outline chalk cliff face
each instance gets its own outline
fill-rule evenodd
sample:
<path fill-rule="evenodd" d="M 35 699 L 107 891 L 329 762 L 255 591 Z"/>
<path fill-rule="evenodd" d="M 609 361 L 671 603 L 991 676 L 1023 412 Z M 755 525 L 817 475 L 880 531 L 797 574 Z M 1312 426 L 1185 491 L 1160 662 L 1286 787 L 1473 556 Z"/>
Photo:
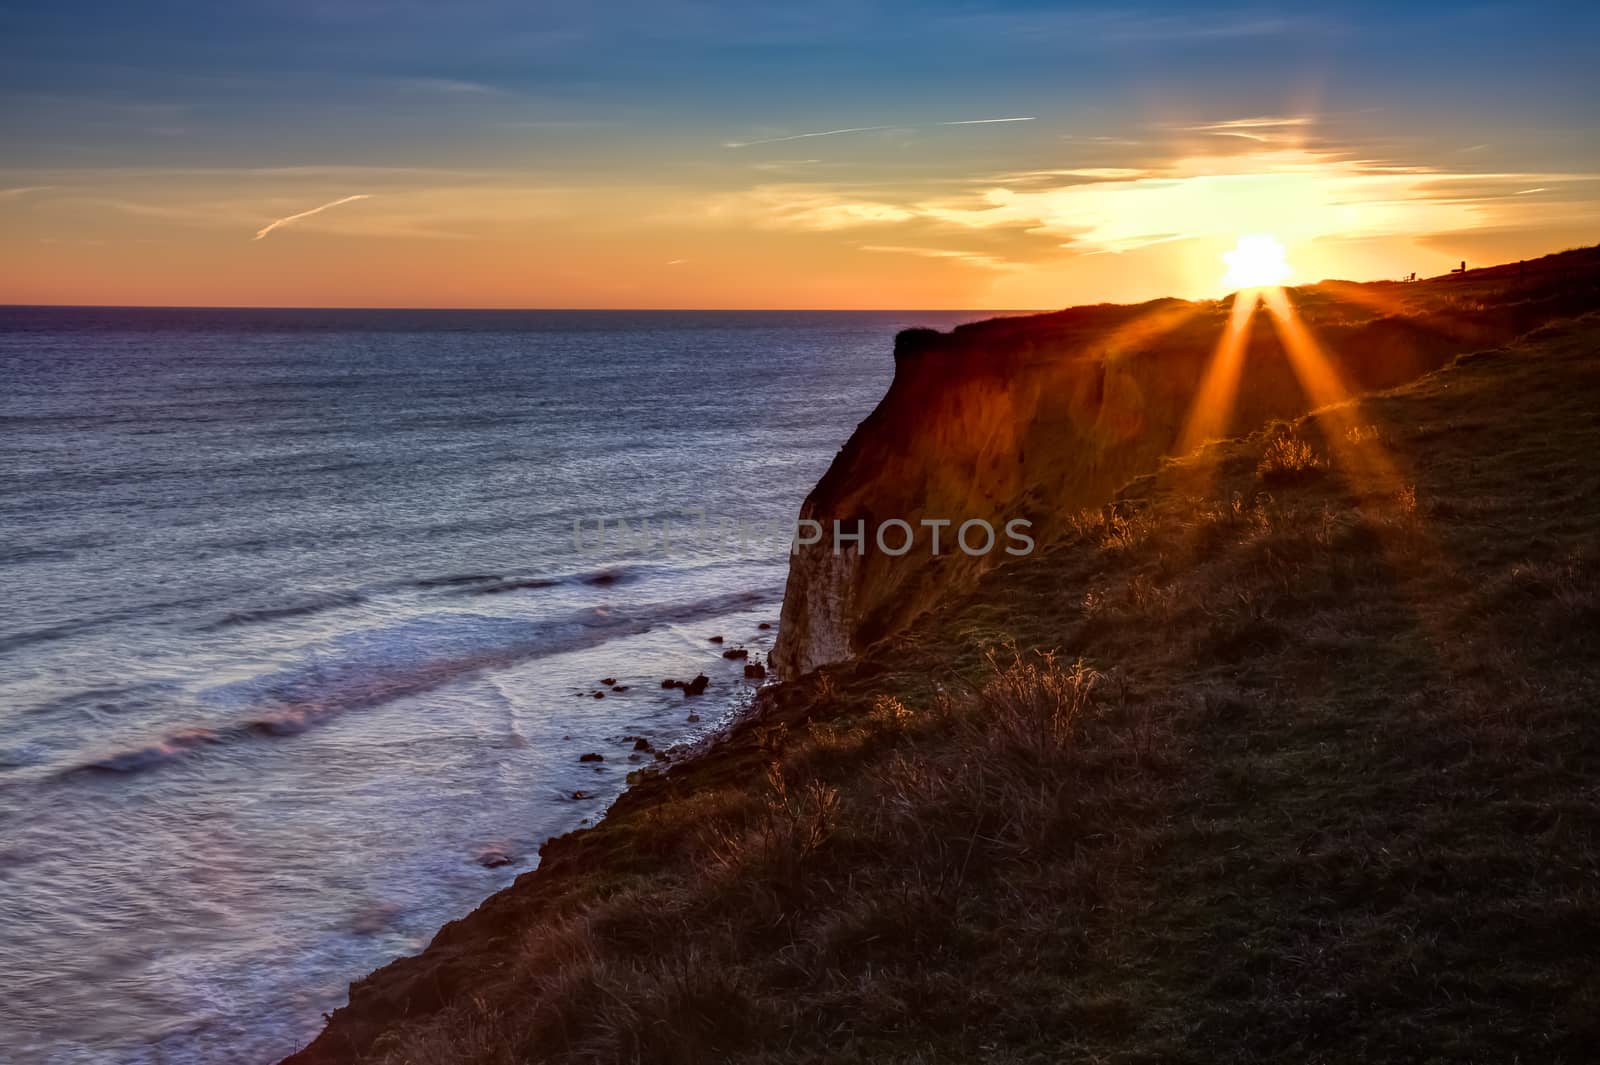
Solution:
<path fill-rule="evenodd" d="M 1154 469 L 1178 444 L 1229 320 L 1231 303 L 1162 300 L 1135 306 L 1101 305 L 965 325 L 947 333 L 910 329 L 896 338 L 894 379 L 884 399 L 854 433 L 802 507 L 801 517 L 822 524 L 822 538 L 793 554 L 773 662 L 784 679 L 845 658 L 907 625 L 946 592 L 1006 558 L 1004 528 L 1011 519 L 1027 519 L 1040 549 L 1062 533 L 1067 515 L 1108 502 L 1128 480 Z M 1288 300 L 1343 384 L 1352 393 L 1392 387 L 1438 367 L 1461 352 L 1494 346 L 1594 298 L 1589 277 L 1550 271 L 1506 278 L 1501 270 L 1478 285 L 1472 275 L 1403 285 L 1330 283 L 1288 292 Z M 1211 437 L 1238 435 L 1312 407 L 1271 316 L 1258 314 L 1244 344 L 1232 413 L 1212 427 Z M 974 518 L 988 522 L 999 537 L 989 553 L 970 557 L 955 542 L 956 527 Z M 890 518 L 908 522 L 916 535 L 908 552 L 890 556 L 874 542 L 873 530 Z M 834 539 L 835 523 L 848 536 L 860 521 L 868 532 L 863 543 Z M 906 533 L 899 526 L 885 533 L 885 543 L 897 553 Z M 975 526 L 970 546 L 981 547 L 985 538 Z M 936 529 L 921 523 L 942 519 L 952 524 Z"/>

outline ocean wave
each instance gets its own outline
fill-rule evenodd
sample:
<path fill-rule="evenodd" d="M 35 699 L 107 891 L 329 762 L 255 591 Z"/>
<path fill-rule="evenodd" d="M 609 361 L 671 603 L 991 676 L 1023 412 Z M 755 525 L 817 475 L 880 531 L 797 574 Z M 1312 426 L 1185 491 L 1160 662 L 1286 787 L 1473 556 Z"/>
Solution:
<path fill-rule="evenodd" d="M 645 574 L 645 567 L 609 567 L 556 576 L 520 577 L 502 575 L 472 574 L 425 578 L 410 582 L 411 587 L 430 589 L 442 589 L 450 595 L 496 595 L 519 590 L 538 590 L 566 584 L 580 584 L 592 587 L 609 587 L 629 582 Z"/>
<path fill-rule="evenodd" d="M 548 578 L 520 578 L 497 580 L 493 583 L 451 588 L 452 594 L 465 595 L 496 595 L 519 590 L 534 590 L 558 586 L 560 581 Z"/>
<path fill-rule="evenodd" d="M 329 593 L 299 602 L 277 606 L 231 612 L 205 627 L 205 631 L 311 615 L 337 609 L 359 605 L 366 601 L 363 596 L 353 593 Z"/>
<path fill-rule="evenodd" d="M 75 551 L 57 547 L 30 547 L 23 545 L 14 545 L 10 546 L 0 546 L 0 566 L 46 561 L 66 561 L 74 557 Z"/>
<path fill-rule="evenodd" d="M 181 686 L 171 680 L 152 680 L 121 685 L 93 687 L 63 694 L 23 708 L 23 712 L 34 718 L 55 718 L 121 716 L 131 711 L 135 713 L 170 704 L 181 696 Z"/>
<path fill-rule="evenodd" d="M 170 611 L 179 611 L 209 605 L 225 598 L 221 593 L 209 592 L 202 595 L 163 600 L 156 600 L 85 616 L 40 628 L 0 636 L 0 654 L 35 644 L 63 639 L 80 633 L 131 620 L 139 620 L 163 616 Z"/>
<path fill-rule="evenodd" d="M 49 756 L 43 745 L 33 743 L 25 743 L 8 747 L 0 747 L 0 771 L 29 767 L 40 764 Z"/>
<path fill-rule="evenodd" d="M 125 774 L 138 772 L 179 758 L 198 748 L 221 742 L 221 736 L 213 730 L 199 727 L 191 727 L 170 734 L 153 742 L 131 749 L 106 755 L 72 768 L 71 772 L 84 772 Z"/>
<path fill-rule="evenodd" d="M 225 724 L 183 727 L 156 739 L 70 767 L 62 773 L 135 773 L 167 764 L 209 747 L 256 739 L 294 736 L 342 714 L 428 691 L 468 675 L 537 658 L 584 649 L 667 625 L 683 623 L 779 600 L 780 587 L 742 591 L 690 602 L 655 604 L 633 609 L 597 607 L 548 622 L 449 612 L 425 615 L 396 625 L 350 633 L 315 646 L 294 666 L 203 690 L 195 697 L 209 717 Z"/>
<path fill-rule="evenodd" d="M 103 618 L 83 619 L 0 637 L 0 653 L 4 653 L 35 644 L 61 639 L 119 618 Z"/>
<path fill-rule="evenodd" d="M 355 541 L 370 542 L 374 534 L 371 527 L 360 526 L 290 527 L 266 533 L 253 532 L 247 535 L 225 535 L 200 541 L 196 546 L 208 550 L 258 553 L 272 550 L 317 551 L 331 545 Z M 521 527 L 522 519 L 516 516 L 502 516 L 489 518 L 473 517 L 461 519 L 389 525 L 384 531 L 385 539 L 396 541 L 409 539 L 434 540 L 465 533 L 491 536 Z M 232 487 L 223 487 L 205 499 L 218 501 L 265 495 L 295 495 L 304 493 L 304 485 L 287 485 L 256 490 L 235 491 Z"/>
<path fill-rule="evenodd" d="M 499 575 L 493 574 L 461 574 L 424 578 L 408 582 L 409 586 L 420 588 L 454 587 L 463 585 L 478 584 L 501 581 L 505 579 Z"/>

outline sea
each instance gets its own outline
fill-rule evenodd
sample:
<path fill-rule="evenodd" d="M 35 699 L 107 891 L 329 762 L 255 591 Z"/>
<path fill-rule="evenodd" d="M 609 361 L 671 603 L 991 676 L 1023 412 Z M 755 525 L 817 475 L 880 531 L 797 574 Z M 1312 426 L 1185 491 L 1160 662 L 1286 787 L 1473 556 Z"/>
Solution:
<path fill-rule="evenodd" d="M 424 946 L 438 929 L 536 865 L 542 841 L 599 820 L 632 773 L 703 740 L 746 706 L 758 684 L 742 667 L 766 657 L 776 633 L 794 519 L 806 494 L 891 380 L 893 334 L 909 326 L 949 327 L 993 312 L 524 312 L 39 308 L 0 307 L 0 1059 L 12 1063 L 269 1063 L 307 1043 L 356 977 Z M 709 687 L 698 698 L 661 683 L 705 674 Z"/>

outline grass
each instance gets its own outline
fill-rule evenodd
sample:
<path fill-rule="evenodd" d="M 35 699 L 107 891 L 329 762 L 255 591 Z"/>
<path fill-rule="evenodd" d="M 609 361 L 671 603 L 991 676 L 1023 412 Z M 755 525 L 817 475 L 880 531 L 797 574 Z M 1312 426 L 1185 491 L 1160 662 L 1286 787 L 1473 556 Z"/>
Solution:
<path fill-rule="evenodd" d="M 427 952 L 369 977 L 302 1061 L 431 1063 L 594 1062 L 1581 1062 L 1600 1040 L 1600 684 L 1600 377 L 1600 318 L 1588 317 L 1362 402 L 1357 419 L 1319 415 L 1167 465 L 1103 509 L 1061 519 L 1058 545 L 985 575 L 979 587 L 856 660 L 779 688 L 713 752 L 642 781 L 598 828 L 553 842 L 540 869 L 445 932 Z M 1389 484 L 1349 478 L 1328 440 L 1382 449 L 1398 478 Z"/>
<path fill-rule="evenodd" d="M 1309 444 L 1289 430 L 1270 434 L 1257 465 L 1257 475 L 1262 482 L 1269 485 L 1281 485 L 1295 482 L 1322 473 L 1324 461 Z"/>

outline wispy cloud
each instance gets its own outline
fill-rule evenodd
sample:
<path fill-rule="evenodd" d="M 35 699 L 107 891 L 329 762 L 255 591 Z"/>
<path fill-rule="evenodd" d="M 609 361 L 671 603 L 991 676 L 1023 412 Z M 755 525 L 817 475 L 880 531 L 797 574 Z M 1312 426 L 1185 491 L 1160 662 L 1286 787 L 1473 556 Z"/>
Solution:
<path fill-rule="evenodd" d="M 1247 12 L 1232 14 L 1207 8 L 1172 14 L 1118 10 L 1116 5 L 990 5 L 1011 10 L 961 10 L 951 15 L 930 17 L 945 38 L 962 41 L 1003 41 L 1019 50 L 1044 48 L 1058 54 L 1096 50 L 1110 45 L 1177 46 L 1269 37 L 1324 38 L 1337 31 L 1337 24 L 1322 15 L 1258 15 Z"/>
<path fill-rule="evenodd" d="M 402 78 L 401 83 L 414 89 L 450 95 L 483 96 L 509 96 L 515 95 L 492 85 L 476 82 L 445 78 Z"/>
<path fill-rule="evenodd" d="M 1421 236 L 1529 224 L 1566 202 L 1557 192 L 1600 180 L 1598 175 L 1533 172 L 1470 172 L 1357 158 L 1340 151 L 1270 146 L 1244 153 L 1185 156 L 1142 167 L 1082 167 L 1000 174 L 940 196 L 922 185 L 773 184 L 719 197 L 710 204 L 712 218 L 765 228 L 817 232 L 877 232 L 888 237 L 855 244 L 859 250 L 946 259 L 994 270 L 1008 269 L 1010 263 L 1037 261 L 1049 244 L 1077 255 L 1126 252 L 1187 239 L 1233 240 L 1239 233 L 1270 232 L 1286 243 Z M 1259 119 L 1244 128 L 1271 128 Z"/>
<path fill-rule="evenodd" d="M 804 159 L 783 159 L 755 161 L 748 164 L 751 169 L 761 171 L 779 171 L 816 166 L 822 163 L 822 159 L 812 158 Z"/>
<path fill-rule="evenodd" d="M 317 180 L 302 187 L 265 174 L 271 186 L 261 190 L 235 175 L 220 192 L 208 182 L 180 182 L 165 174 L 142 175 L 111 183 L 115 195 L 85 183 L 70 195 L 52 194 L 52 203 L 65 208 L 112 211 L 136 219 L 232 233 L 240 237 L 241 220 L 280 217 L 255 232 L 257 241 L 273 234 L 272 230 L 308 220 L 321 231 L 350 237 L 466 240 L 501 236 L 507 227 L 530 225 L 568 225 L 594 232 L 640 224 L 640 220 L 687 210 L 680 190 L 664 186 L 597 186 L 492 180 L 493 174 L 470 175 L 461 181 L 422 171 L 417 181 L 389 180 L 372 192 L 333 198 L 353 183 L 340 173 L 337 181 Z M 316 207 L 290 213 L 297 200 Z M 360 210 L 343 210 L 354 201 L 363 201 Z"/>
<path fill-rule="evenodd" d="M 1037 116 L 1018 116 L 1008 117 L 945 121 L 931 124 L 939 126 L 956 126 L 1035 121 Z"/>
<path fill-rule="evenodd" d="M 896 130 L 910 130 L 926 128 L 1026 122 L 1037 120 L 1037 116 L 1015 116 L 1007 117 L 944 121 L 923 123 L 842 128 L 751 140 L 725 142 L 724 147 L 734 149 L 806 139 L 850 134 Z"/>
<path fill-rule="evenodd" d="M 743 192 L 715 198 L 709 205 L 709 215 L 715 219 L 752 223 L 763 228 L 826 231 L 906 222 L 917 217 L 911 206 L 860 197 L 824 186 L 775 184 L 758 186 Z"/>
<path fill-rule="evenodd" d="M 1043 184 L 1057 185 L 1103 181 L 1124 181 L 1146 176 L 1152 172 L 1142 168 L 1118 167 L 1080 167 L 1076 168 L 1051 168 L 1019 171 L 998 175 L 993 179 L 994 183 L 1010 186 L 1025 186 Z"/>
<path fill-rule="evenodd" d="M 792 135 L 739 142 L 725 142 L 724 147 L 732 149 L 749 147 L 757 145 L 777 143 L 805 139 L 866 132 L 883 131 L 894 129 L 911 128 L 906 126 L 879 125 L 863 127 L 850 127 L 831 130 L 810 132 Z"/>
<path fill-rule="evenodd" d="M 1197 130 L 1231 130 L 1269 128 L 1311 125 L 1312 119 L 1308 116 L 1264 116 L 1258 117 L 1232 119 L 1220 122 L 1188 127 Z"/>
<path fill-rule="evenodd" d="M 972 266 L 998 271 L 1022 269 L 1025 264 L 1012 262 L 993 255 L 957 249 L 936 248 L 896 245 L 875 245 L 860 245 L 861 250 L 870 252 L 911 255 L 920 257 L 958 261 Z"/>
<path fill-rule="evenodd" d="M 1241 232 L 1270 232 L 1287 241 L 1417 236 L 1506 225 L 1517 219 L 1503 199 L 1516 190 L 1595 180 L 1595 175 L 1535 173 L 1468 173 L 1364 161 L 1306 149 L 1268 149 L 1237 156 L 1202 156 L 1180 159 L 1125 180 L 1106 180 L 1035 189 L 991 187 L 971 198 L 914 203 L 917 218 L 975 230 L 1016 230 L 1055 238 L 1078 252 L 1125 252 L 1168 241 L 1195 238 L 1231 239 Z"/>
<path fill-rule="evenodd" d="M 1263 143 L 1267 143 L 1275 139 L 1282 130 L 1310 126 L 1313 120 L 1308 116 L 1264 116 L 1259 117 L 1234 119 L 1220 122 L 1182 127 L 1185 131 L 1221 136 L 1235 137 Z"/>
<path fill-rule="evenodd" d="M 14 199 L 34 192 L 45 191 L 55 187 L 51 185 L 32 185 L 0 189 L 0 199 Z"/>
<path fill-rule="evenodd" d="M 371 198 L 371 194 L 354 194 L 321 205 L 308 210 L 278 219 L 257 231 L 253 239 L 260 240 L 275 230 L 344 204 L 352 202 Z"/>
<path fill-rule="evenodd" d="M 1211 11 L 1187 15 L 1159 15 L 1143 16 L 1131 14 L 1110 16 L 1105 25 L 1104 34 L 1108 40 L 1130 42 L 1175 42 L 1238 39 L 1283 36 L 1304 36 L 1313 31 L 1326 35 L 1332 27 L 1309 16 L 1220 17 Z"/>

